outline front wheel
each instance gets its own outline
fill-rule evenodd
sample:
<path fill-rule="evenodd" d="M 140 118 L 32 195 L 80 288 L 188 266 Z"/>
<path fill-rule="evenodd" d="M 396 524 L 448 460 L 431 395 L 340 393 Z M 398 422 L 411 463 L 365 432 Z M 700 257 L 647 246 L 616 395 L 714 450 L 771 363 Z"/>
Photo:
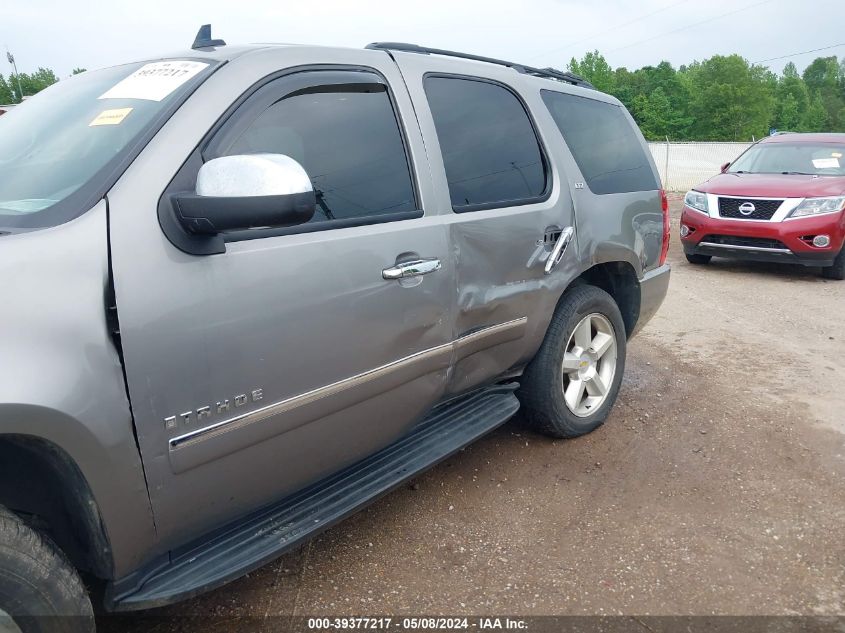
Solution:
<path fill-rule="evenodd" d="M 524 372 L 518 394 L 524 410 L 524 419 L 529 426 L 542 433 L 559 438 L 571 438 L 591 432 L 605 421 L 617 397 L 624 371 L 626 351 L 626 331 L 618 306 L 610 295 L 597 287 L 585 285 L 576 287 L 565 294 L 553 317 L 540 350 Z"/>
<path fill-rule="evenodd" d="M 822 276 L 829 279 L 836 280 L 845 280 L 845 245 L 836 257 L 832 266 L 822 268 Z"/>
<path fill-rule="evenodd" d="M 0 506 L 0 631 L 9 631 L 25 633 L 89 633 L 94 631 L 94 620 L 91 602 L 83 584 L 76 571 L 58 549 L 48 540 L 26 525 L 16 516 Z"/>

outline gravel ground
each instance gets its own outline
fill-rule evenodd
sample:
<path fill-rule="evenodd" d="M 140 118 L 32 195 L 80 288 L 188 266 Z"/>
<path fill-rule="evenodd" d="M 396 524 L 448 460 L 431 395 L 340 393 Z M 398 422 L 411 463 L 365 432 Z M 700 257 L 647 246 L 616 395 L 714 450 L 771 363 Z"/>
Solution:
<path fill-rule="evenodd" d="M 192 624 L 179 615 L 224 616 L 390 614 L 660 614 L 845 615 L 845 353 L 845 282 L 823 281 L 813 269 L 715 261 L 703 268 L 687 264 L 677 241 L 677 200 L 670 258 L 674 270 L 668 297 L 657 317 L 630 343 L 625 380 L 616 407 L 604 427 L 578 440 L 552 441 L 510 423 L 401 489 L 265 568 L 197 599 L 153 612 L 157 631 L 209 629 L 208 621 Z M 103 630 L 149 630 L 149 623 L 133 618 L 100 622 Z"/>

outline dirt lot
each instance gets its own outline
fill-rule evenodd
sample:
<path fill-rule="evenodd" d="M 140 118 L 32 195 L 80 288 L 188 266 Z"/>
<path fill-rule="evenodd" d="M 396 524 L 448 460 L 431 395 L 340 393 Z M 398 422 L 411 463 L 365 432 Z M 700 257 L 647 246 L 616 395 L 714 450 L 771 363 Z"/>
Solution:
<path fill-rule="evenodd" d="M 845 303 L 845 282 L 823 281 L 813 269 L 714 261 L 706 268 L 686 263 L 677 240 L 677 201 L 670 258 L 674 270 L 669 295 L 660 313 L 630 345 L 625 381 L 615 411 L 601 430 L 574 441 L 551 441 L 510 424 L 303 547 L 255 573 L 194 601 L 159 610 L 156 631 L 194 630 L 176 616 L 190 614 L 232 616 L 359 614 L 845 614 Z M 102 622 L 105 631 L 118 623 Z"/>

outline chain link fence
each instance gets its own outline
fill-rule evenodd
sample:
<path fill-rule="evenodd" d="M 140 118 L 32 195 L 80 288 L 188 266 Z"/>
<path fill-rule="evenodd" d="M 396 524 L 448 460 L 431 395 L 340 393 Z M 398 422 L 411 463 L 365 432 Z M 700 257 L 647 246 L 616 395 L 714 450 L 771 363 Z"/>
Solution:
<path fill-rule="evenodd" d="M 719 172 L 721 165 L 734 160 L 752 144 L 747 142 L 649 142 L 648 145 L 659 172 L 664 188 L 668 191 L 677 191 L 682 192 L 690 189 Z"/>

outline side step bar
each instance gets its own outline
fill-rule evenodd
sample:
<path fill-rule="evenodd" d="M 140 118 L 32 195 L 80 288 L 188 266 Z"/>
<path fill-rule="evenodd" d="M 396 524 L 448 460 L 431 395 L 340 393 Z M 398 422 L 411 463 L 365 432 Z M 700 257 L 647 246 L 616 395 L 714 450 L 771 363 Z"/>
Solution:
<path fill-rule="evenodd" d="M 113 584 L 107 592 L 107 607 L 117 611 L 152 608 L 189 598 L 222 585 L 260 567 L 340 521 L 504 423 L 516 413 L 520 405 L 514 393 L 517 384 L 494 386 L 446 403 L 436 408 L 406 436 L 360 462 L 279 502 L 181 549 L 152 567 Z"/>

